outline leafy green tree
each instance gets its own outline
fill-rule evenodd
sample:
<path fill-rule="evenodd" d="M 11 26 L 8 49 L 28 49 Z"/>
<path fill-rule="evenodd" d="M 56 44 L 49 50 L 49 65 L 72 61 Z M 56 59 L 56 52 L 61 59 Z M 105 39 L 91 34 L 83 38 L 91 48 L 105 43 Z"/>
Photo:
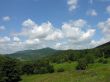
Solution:
<path fill-rule="evenodd" d="M 95 58 L 93 54 L 88 54 L 84 57 L 86 58 L 86 62 L 89 64 L 91 64 L 95 62 Z"/>
<path fill-rule="evenodd" d="M 78 60 L 78 63 L 76 67 L 77 70 L 85 70 L 87 68 L 88 64 L 85 58 L 82 58 Z"/>
<path fill-rule="evenodd" d="M 102 57 L 97 61 L 100 63 L 107 64 L 108 63 L 107 59 L 106 59 Z"/>
<path fill-rule="evenodd" d="M 28 62 L 25 64 L 24 65 L 22 68 L 23 75 L 24 74 L 28 74 L 26 75 L 33 74 L 39 74 L 52 73 L 54 72 L 54 68 L 48 61 L 40 60 L 41 61 L 36 61 L 35 63 L 35 61 L 30 63 Z"/>
<path fill-rule="evenodd" d="M 33 65 L 29 63 L 30 64 L 27 64 L 23 65 L 22 70 L 23 74 L 28 74 L 26 75 L 33 74 L 34 70 Z"/>
<path fill-rule="evenodd" d="M 54 68 L 53 65 L 49 65 L 48 64 L 47 69 L 49 73 L 53 73 L 54 72 Z"/>
<path fill-rule="evenodd" d="M 21 80 L 19 72 L 19 69 L 17 69 L 17 61 L 9 58 L 9 59 L 4 60 L 1 64 L 0 62 L 0 82 L 19 82 Z"/>
<path fill-rule="evenodd" d="M 34 64 L 34 73 L 37 74 L 52 73 L 54 72 L 54 67 L 51 65 L 50 64 L 48 61 L 45 61 L 41 60 L 43 61 L 39 61 L 35 63 Z"/>
<path fill-rule="evenodd" d="M 64 72 L 65 71 L 64 68 L 60 68 L 56 71 L 59 72 Z"/>

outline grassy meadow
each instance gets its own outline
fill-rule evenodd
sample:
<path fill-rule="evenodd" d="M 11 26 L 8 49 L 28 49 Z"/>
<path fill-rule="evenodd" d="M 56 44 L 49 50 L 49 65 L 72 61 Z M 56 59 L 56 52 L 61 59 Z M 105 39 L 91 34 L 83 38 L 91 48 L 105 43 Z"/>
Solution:
<path fill-rule="evenodd" d="M 110 61 L 108 64 L 104 64 L 98 63 L 90 64 L 87 69 L 83 71 L 79 71 L 75 70 L 75 68 L 77 64 L 76 62 L 71 62 L 73 63 L 67 63 L 57 64 L 53 64 L 55 69 L 55 73 L 50 74 L 46 74 L 30 75 L 26 75 L 22 76 L 22 81 L 20 82 L 110 82 Z M 58 72 L 56 71 L 60 68 L 64 68 L 65 71 L 63 72 Z"/>

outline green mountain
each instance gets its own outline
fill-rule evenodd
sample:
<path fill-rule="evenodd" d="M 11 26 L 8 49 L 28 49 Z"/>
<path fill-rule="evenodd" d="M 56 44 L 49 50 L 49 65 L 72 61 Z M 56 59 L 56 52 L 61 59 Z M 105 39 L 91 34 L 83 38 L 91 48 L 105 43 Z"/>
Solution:
<path fill-rule="evenodd" d="M 44 49 L 32 50 L 26 50 L 17 52 L 12 54 L 8 54 L 9 57 L 16 58 L 22 60 L 33 60 L 40 59 L 40 58 L 52 55 L 59 51 L 60 50 L 56 50 L 49 48 L 42 48 Z"/>
<path fill-rule="evenodd" d="M 110 49 L 110 42 L 108 42 L 106 43 L 101 45 L 95 48 L 106 49 Z"/>
<path fill-rule="evenodd" d="M 45 48 L 36 50 L 30 50 L 20 51 L 12 54 L 8 54 L 9 57 L 16 58 L 22 60 L 34 60 L 44 58 L 45 59 L 49 59 L 49 60 L 62 62 L 68 60 L 69 57 L 71 59 L 73 57 L 75 58 L 73 59 L 80 58 L 76 56 L 82 56 L 82 57 L 86 55 L 87 54 L 91 54 L 92 55 L 93 54 L 97 56 L 103 56 L 101 55 L 105 54 L 105 56 L 110 56 L 110 42 L 108 42 L 106 43 L 101 45 L 95 48 L 91 49 L 77 50 L 57 50 L 49 48 Z"/>
<path fill-rule="evenodd" d="M 51 56 L 49 56 L 45 59 L 49 58 L 47 59 L 49 60 L 56 63 L 60 63 L 70 60 L 75 61 L 88 55 L 98 57 L 103 57 L 103 56 L 107 58 L 110 57 L 110 42 L 108 42 L 106 43 L 91 49 L 77 50 L 66 50 L 58 52 Z"/>

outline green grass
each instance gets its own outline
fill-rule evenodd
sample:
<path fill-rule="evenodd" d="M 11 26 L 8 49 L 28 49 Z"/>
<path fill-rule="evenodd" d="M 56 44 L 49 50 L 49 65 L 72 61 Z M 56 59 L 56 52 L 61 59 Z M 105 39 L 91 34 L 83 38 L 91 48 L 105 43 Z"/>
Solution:
<path fill-rule="evenodd" d="M 20 82 L 110 82 L 110 63 L 106 64 L 102 64 L 96 63 L 92 65 L 89 65 L 88 69 L 84 71 L 76 71 L 75 68 L 76 64 L 75 62 L 73 63 L 68 63 L 58 64 L 54 64 L 55 70 L 59 69 L 60 68 L 64 68 L 65 70 L 65 72 L 60 73 L 56 72 L 51 74 L 47 74 L 31 75 L 30 76 L 24 75 L 22 78 L 24 79 Z"/>

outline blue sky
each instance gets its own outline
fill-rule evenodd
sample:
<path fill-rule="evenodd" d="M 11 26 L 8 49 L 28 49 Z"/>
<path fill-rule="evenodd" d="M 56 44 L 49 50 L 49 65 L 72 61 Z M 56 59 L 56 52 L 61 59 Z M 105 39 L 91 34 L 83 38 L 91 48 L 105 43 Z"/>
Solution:
<path fill-rule="evenodd" d="M 110 0 L 0 0 L 0 45 L 0 53 L 11 53 L 22 50 L 31 49 L 36 49 L 45 47 L 49 47 L 57 49 L 78 49 L 89 48 L 94 47 L 110 40 L 110 34 L 109 36 L 110 30 Z"/>

